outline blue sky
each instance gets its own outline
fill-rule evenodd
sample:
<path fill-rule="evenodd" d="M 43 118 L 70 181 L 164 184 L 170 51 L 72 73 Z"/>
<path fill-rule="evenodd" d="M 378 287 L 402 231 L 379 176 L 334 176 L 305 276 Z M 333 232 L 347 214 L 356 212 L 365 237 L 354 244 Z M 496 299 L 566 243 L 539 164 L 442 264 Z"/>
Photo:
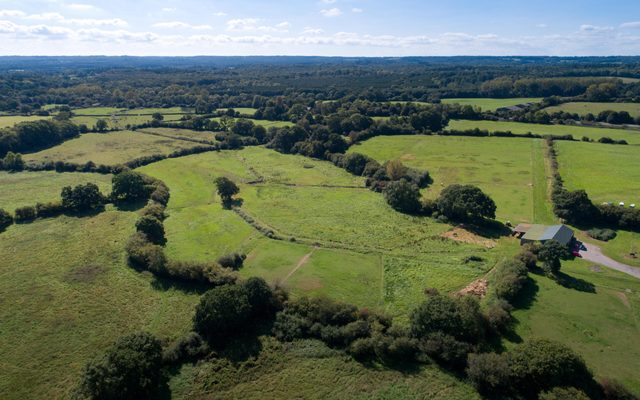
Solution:
<path fill-rule="evenodd" d="M 460 55 L 640 55 L 640 0 L 597 0 L 540 0 L 535 2 L 450 0 L 427 1 L 409 0 L 294 0 L 274 1 L 244 0 L 199 1 L 195 0 L 113 0 L 109 1 L 59 0 L 0 0 L 0 55 L 328 55 L 351 56 Z"/>

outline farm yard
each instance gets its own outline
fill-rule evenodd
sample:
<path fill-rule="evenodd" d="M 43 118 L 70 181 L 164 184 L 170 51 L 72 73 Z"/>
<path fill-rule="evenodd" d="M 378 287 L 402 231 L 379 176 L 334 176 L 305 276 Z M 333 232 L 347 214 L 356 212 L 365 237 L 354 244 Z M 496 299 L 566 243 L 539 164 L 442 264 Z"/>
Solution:
<path fill-rule="evenodd" d="M 535 134 L 544 135 L 573 135 L 574 139 L 580 140 L 583 136 L 596 141 L 601 138 L 608 137 L 617 140 L 625 140 L 630 144 L 636 145 L 640 144 L 640 131 L 625 129 L 587 127 L 564 125 L 548 125 L 512 122 L 486 121 L 452 120 L 447 127 L 447 129 L 456 130 L 467 130 L 476 129 L 487 130 L 491 132 L 500 131 L 510 131 L 515 134 L 525 134 L 530 132 Z"/>
<path fill-rule="evenodd" d="M 615 112 L 626 111 L 633 117 L 640 117 L 640 103 L 613 103 L 591 102 L 571 102 L 567 103 L 564 103 L 558 106 L 554 106 L 543 109 L 548 113 L 557 112 L 562 112 L 575 113 L 582 116 L 590 113 L 596 116 L 601 112 L 606 111 L 617 111 Z"/>

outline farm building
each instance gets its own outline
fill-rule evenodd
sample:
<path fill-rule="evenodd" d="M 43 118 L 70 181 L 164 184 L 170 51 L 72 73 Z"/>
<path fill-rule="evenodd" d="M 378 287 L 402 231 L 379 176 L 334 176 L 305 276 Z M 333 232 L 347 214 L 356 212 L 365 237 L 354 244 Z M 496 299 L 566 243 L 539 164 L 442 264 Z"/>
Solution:
<path fill-rule="evenodd" d="M 526 224 L 518 224 L 513 230 L 513 235 L 520 239 L 521 245 L 538 242 L 543 244 L 549 240 L 554 240 L 564 245 L 570 244 L 574 239 L 574 231 L 564 225 L 554 225 L 550 226 L 546 225 Z"/>

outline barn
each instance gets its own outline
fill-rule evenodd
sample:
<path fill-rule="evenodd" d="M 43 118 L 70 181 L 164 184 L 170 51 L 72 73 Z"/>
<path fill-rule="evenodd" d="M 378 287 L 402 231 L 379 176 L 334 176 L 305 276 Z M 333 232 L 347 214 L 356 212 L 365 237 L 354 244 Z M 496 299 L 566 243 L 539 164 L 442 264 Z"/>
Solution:
<path fill-rule="evenodd" d="M 543 244 L 547 241 L 554 240 L 564 245 L 569 245 L 574 239 L 574 231 L 565 225 L 548 225 L 526 224 L 520 224 L 513 229 L 514 236 L 520 239 L 521 246 L 528 243 L 539 243 Z"/>

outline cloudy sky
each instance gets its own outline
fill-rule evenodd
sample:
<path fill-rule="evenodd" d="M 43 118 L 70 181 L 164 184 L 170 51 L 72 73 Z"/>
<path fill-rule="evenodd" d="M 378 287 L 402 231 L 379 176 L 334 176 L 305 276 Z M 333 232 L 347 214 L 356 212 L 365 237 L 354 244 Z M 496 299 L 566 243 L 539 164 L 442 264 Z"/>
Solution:
<path fill-rule="evenodd" d="M 352 56 L 453 55 L 640 55 L 640 0 L 540 0 L 536 1 L 428 0 L 208 0 L 126 0 L 97 1 L 93 0 L 0 0 L 0 55 L 329 55 Z"/>

